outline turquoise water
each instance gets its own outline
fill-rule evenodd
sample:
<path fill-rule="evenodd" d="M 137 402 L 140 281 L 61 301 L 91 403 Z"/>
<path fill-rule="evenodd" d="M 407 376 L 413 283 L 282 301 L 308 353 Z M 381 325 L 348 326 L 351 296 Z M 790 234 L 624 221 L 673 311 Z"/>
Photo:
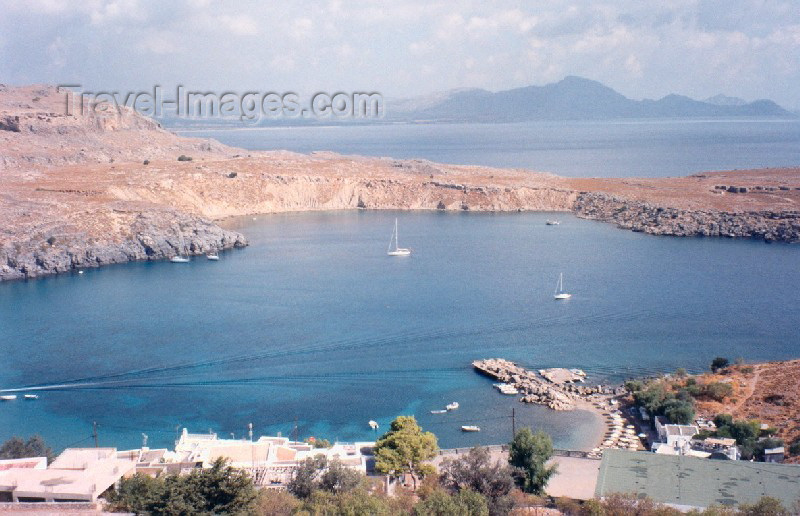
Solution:
<path fill-rule="evenodd" d="M 374 418 L 385 428 L 397 414 L 415 414 L 447 447 L 504 442 L 510 437 L 510 409 L 515 406 L 519 423 L 545 429 L 562 448 L 582 447 L 595 420 L 585 412 L 560 413 L 520 404 L 495 392 L 489 381 L 470 370 L 472 359 L 503 356 L 533 368 L 560 366 L 584 368 L 595 382 L 682 368 L 701 370 L 717 355 L 753 360 L 796 358 L 800 352 L 797 323 L 800 318 L 800 247 L 751 241 L 656 237 L 620 230 L 606 224 L 560 215 L 561 226 L 544 225 L 554 214 L 408 213 L 356 211 L 274 215 L 233 223 L 252 241 L 250 248 L 225 253 L 219 263 L 196 258 L 191 264 L 135 263 L 35 281 L 0 284 L 0 388 L 46 386 L 39 400 L 0 403 L 0 439 L 39 432 L 56 447 L 90 443 L 92 421 L 99 423 L 100 444 L 122 448 L 141 445 L 141 433 L 148 433 L 150 446 L 171 445 L 178 427 L 242 436 L 251 421 L 257 433 L 291 433 L 297 419 L 300 434 L 348 441 L 372 437 L 366 422 Z M 399 217 L 401 245 L 415 249 L 411 258 L 390 258 L 385 255 L 395 217 Z M 551 297 L 560 271 L 573 299 L 556 303 Z M 454 400 L 461 404 L 460 410 L 439 417 L 428 412 Z M 480 434 L 461 434 L 461 424 L 479 424 Z"/>
<path fill-rule="evenodd" d="M 649 177 L 682 176 L 701 171 L 790 166 L 800 166 L 800 120 L 621 120 L 617 121 L 580 121 L 495 124 L 423 124 L 317 126 L 183 131 L 188 136 L 213 138 L 227 144 L 254 150 L 286 149 L 304 153 L 321 150 L 360 155 L 401 158 L 422 158 L 442 163 L 523 168 L 577 177 Z"/>

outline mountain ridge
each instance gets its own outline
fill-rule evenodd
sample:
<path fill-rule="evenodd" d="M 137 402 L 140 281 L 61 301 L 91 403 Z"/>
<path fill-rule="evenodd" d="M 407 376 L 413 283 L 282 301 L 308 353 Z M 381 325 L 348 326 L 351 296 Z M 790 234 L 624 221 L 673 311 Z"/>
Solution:
<path fill-rule="evenodd" d="M 410 99 L 404 99 L 395 105 L 388 104 L 387 118 L 397 120 L 408 120 L 480 122 L 515 122 L 541 120 L 597 120 L 627 118 L 767 117 L 774 118 L 794 118 L 798 116 L 766 98 L 747 103 L 737 98 L 720 95 L 704 100 L 696 100 L 687 96 L 673 93 L 656 100 L 650 99 L 637 100 L 628 98 L 611 88 L 597 81 L 576 76 L 568 76 L 560 81 L 540 86 L 527 86 L 495 92 L 474 88 L 462 88 L 427 96 L 428 103 L 414 106 Z"/>

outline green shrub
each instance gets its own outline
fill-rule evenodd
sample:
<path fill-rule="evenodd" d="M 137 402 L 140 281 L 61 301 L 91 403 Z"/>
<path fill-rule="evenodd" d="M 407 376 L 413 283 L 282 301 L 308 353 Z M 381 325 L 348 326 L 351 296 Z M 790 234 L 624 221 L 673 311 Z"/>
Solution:
<path fill-rule="evenodd" d="M 716 372 L 729 366 L 730 364 L 729 359 L 722 357 L 715 357 L 711 363 L 711 368 L 712 372 Z"/>
<path fill-rule="evenodd" d="M 181 155 L 176 159 L 179 161 L 192 161 L 192 157 L 190 157 L 185 155 Z"/>
<path fill-rule="evenodd" d="M 733 388 L 730 383 L 720 382 L 714 382 L 703 386 L 703 395 L 716 401 L 722 401 L 733 393 Z"/>

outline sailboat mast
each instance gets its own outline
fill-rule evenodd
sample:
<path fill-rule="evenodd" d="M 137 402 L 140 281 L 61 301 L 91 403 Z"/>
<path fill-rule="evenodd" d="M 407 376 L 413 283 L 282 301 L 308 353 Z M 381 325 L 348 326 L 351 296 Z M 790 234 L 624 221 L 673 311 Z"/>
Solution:
<path fill-rule="evenodd" d="M 398 220 L 396 217 L 395 224 L 395 249 L 398 249 L 399 247 L 399 243 L 398 224 Z"/>

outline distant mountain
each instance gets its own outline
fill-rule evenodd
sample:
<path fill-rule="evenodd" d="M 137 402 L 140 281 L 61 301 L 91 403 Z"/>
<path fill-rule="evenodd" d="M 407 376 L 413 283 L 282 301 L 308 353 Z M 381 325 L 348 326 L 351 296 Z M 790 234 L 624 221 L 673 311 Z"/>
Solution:
<path fill-rule="evenodd" d="M 757 117 L 797 118 L 794 114 L 782 108 L 770 100 L 762 100 L 740 104 L 724 104 L 694 100 L 688 97 L 673 94 L 658 100 L 633 100 L 596 81 L 573 76 L 569 76 L 558 82 L 542 86 L 529 86 L 495 93 L 480 89 L 462 89 L 424 97 L 425 103 L 415 104 L 414 99 L 391 102 L 387 101 L 386 109 L 387 118 L 397 120 L 504 122 L 539 120 L 595 120 L 629 118 Z"/>
<path fill-rule="evenodd" d="M 708 98 L 704 100 L 704 102 L 715 105 L 722 106 L 740 106 L 748 104 L 745 100 L 738 97 L 733 97 L 722 94 L 719 94 Z"/>

